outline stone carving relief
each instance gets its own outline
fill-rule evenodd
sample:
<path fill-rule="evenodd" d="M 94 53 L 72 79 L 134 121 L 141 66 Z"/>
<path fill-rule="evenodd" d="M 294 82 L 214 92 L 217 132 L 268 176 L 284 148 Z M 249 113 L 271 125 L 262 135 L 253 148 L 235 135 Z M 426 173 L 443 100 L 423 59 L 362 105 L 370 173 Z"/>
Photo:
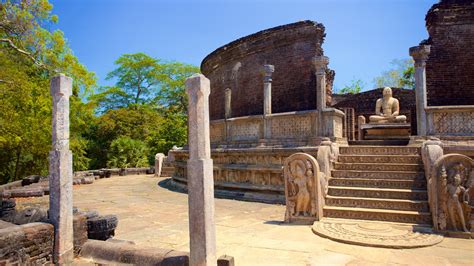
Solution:
<path fill-rule="evenodd" d="M 271 127 L 272 137 L 275 138 L 287 138 L 304 137 L 308 137 L 312 135 L 311 128 L 311 123 L 312 121 L 311 116 L 295 116 L 289 117 L 286 116 L 282 117 L 272 117 Z"/>
<path fill-rule="evenodd" d="M 334 121 L 334 136 L 342 138 L 343 136 L 343 122 L 342 118 L 335 118 Z"/>
<path fill-rule="evenodd" d="M 261 121 L 249 121 L 237 122 L 233 121 L 235 122 L 231 122 L 230 130 L 230 134 L 232 138 L 232 140 L 258 140 L 260 137 L 260 133 L 262 125 Z"/>
<path fill-rule="evenodd" d="M 443 231 L 449 231 L 474 232 L 474 160 L 466 156 L 459 154 L 448 154 L 439 158 L 435 163 L 433 172 L 436 176 L 437 194 L 436 202 L 437 214 L 434 218 L 434 228 Z"/>
<path fill-rule="evenodd" d="M 316 220 L 322 219 L 323 196 L 320 183 L 321 176 L 318 163 L 315 158 L 308 154 L 302 153 L 295 153 L 286 159 L 284 163 L 284 172 L 286 204 L 286 210 L 285 221 L 291 223 L 295 222 L 298 223 L 310 224 Z"/>
<path fill-rule="evenodd" d="M 447 134 L 472 135 L 474 131 L 474 111 L 469 112 L 437 112 L 433 114 L 433 122 L 435 134 Z"/>
<path fill-rule="evenodd" d="M 211 123 L 210 126 L 210 138 L 211 142 L 217 142 L 224 141 L 225 139 L 225 123 L 221 122 L 223 123 Z"/>

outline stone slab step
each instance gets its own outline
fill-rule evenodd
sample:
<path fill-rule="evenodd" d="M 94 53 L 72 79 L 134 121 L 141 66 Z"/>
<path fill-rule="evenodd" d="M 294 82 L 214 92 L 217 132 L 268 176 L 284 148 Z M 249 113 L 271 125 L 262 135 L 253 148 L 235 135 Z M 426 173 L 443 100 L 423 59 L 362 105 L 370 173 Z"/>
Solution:
<path fill-rule="evenodd" d="M 352 170 L 332 170 L 331 175 L 337 178 L 353 178 L 376 179 L 386 179 L 409 180 L 420 179 L 425 180 L 423 172 L 411 171 L 384 171 Z"/>
<path fill-rule="evenodd" d="M 394 222 L 406 223 L 427 224 L 427 225 L 431 224 L 431 216 L 429 212 L 406 211 L 398 210 L 375 209 L 363 208 L 338 207 L 332 206 L 325 206 L 323 210 L 324 217 L 335 218 L 355 219 L 364 220 L 372 220 Z"/>
<path fill-rule="evenodd" d="M 369 146 L 405 146 L 409 144 L 409 140 L 403 139 L 398 139 L 400 140 L 394 139 L 390 139 L 388 140 L 360 140 L 348 141 L 349 146 L 350 145 Z"/>
<path fill-rule="evenodd" d="M 420 155 L 420 147 L 394 146 L 356 146 L 340 147 L 340 154 L 366 155 Z"/>
<path fill-rule="evenodd" d="M 390 188 L 411 189 L 426 189 L 426 181 L 421 179 L 414 180 L 382 179 L 360 178 L 334 178 L 334 177 L 329 180 L 329 185 L 333 186 L 356 187 L 384 188 Z"/>
<path fill-rule="evenodd" d="M 357 197 L 368 198 L 375 198 L 396 199 L 419 200 L 427 200 L 427 190 L 403 189 L 375 188 L 353 187 L 329 186 L 328 195 L 333 196 Z"/>
<path fill-rule="evenodd" d="M 335 170 L 350 170 L 373 171 L 423 171 L 423 164 L 403 164 L 381 163 L 343 163 L 335 162 Z"/>
<path fill-rule="evenodd" d="M 325 200 L 327 206 L 360 208 L 379 209 L 402 210 L 408 211 L 429 212 L 429 208 L 428 201 L 424 200 L 414 200 L 394 199 L 372 198 L 343 197 L 335 196 L 330 196 L 328 195 Z"/>
<path fill-rule="evenodd" d="M 422 162 L 421 156 L 417 155 L 340 155 L 337 160 L 342 163 L 388 163 L 409 164 L 421 164 Z"/>

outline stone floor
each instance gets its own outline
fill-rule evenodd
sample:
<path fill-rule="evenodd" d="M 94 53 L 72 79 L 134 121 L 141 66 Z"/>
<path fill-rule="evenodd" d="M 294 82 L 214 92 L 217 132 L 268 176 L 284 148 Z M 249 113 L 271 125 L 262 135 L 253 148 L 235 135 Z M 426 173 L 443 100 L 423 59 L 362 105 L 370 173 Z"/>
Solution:
<path fill-rule="evenodd" d="M 391 249 L 357 246 L 335 242 L 318 236 L 311 232 L 311 226 L 291 225 L 283 224 L 285 206 L 222 199 L 216 199 L 217 255 L 228 254 L 234 256 L 237 265 L 378 265 L 382 264 L 397 265 L 474 265 L 474 240 L 446 238 L 439 244 L 431 247 L 412 249 Z M 133 241 L 138 245 L 150 247 L 170 248 L 185 251 L 189 250 L 187 202 L 187 194 L 170 191 L 156 184 L 164 179 L 150 176 L 131 176 L 115 177 L 97 180 L 94 184 L 74 186 L 74 205 L 83 210 L 96 210 L 103 214 L 115 214 L 120 218 L 116 238 Z M 18 205 L 26 205 L 47 204 L 48 197 L 19 200 Z"/>

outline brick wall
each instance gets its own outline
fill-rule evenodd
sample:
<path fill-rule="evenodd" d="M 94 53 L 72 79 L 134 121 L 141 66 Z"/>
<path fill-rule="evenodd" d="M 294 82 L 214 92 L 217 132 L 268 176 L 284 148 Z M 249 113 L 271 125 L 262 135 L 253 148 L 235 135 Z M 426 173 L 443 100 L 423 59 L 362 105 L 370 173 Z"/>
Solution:
<path fill-rule="evenodd" d="M 375 113 L 376 100 L 382 97 L 383 88 L 378 88 L 373 90 L 351 95 L 353 94 L 334 95 L 334 99 L 339 101 L 332 106 L 338 108 L 354 108 L 356 121 L 357 125 L 357 117 L 361 115 L 365 116 L 368 123 L 369 121 L 369 116 Z M 401 88 L 392 88 L 393 97 L 398 99 L 400 104 L 400 114 L 407 116 L 408 123 L 411 123 L 411 130 L 414 134 L 416 131 L 416 108 L 415 91 Z"/>
<path fill-rule="evenodd" d="M 291 111 L 316 109 L 316 82 L 314 74 L 314 68 L 311 61 L 314 56 L 323 54 L 322 45 L 325 34 L 323 25 L 310 21 L 304 21 L 265 30 L 239 39 L 219 48 L 206 57 L 201 64 L 201 72 L 211 80 L 210 109 L 210 116 L 211 120 L 224 118 L 225 88 L 232 88 L 232 99 L 231 104 L 233 117 L 263 114 L 263 74 L 261 70 L 264 64 L 271 64 L 275 66 L 275 70 L 273 74 L 272 93 L 272 113 Z M 328 70 L 327 90 L 330 97 L 334 74 L 333 70 Z"/>
<path fill-rule="evenodd" d="M 30 223 L 23 225 L 15 225 L 1 229 L 0 230 L 0 265 L 40 265 L 47 264 L 51 261 L 53 249 L 54 235 L 54 229 L 53 225 L 45 223 Z"/>
<path fill-rule="evenodd" d="M 426 24 L 430 38 L 422 43 L 431 45 L 431 52 L 427 61 L 426 71 L 427 79 L 427 94 L 429 106 L 464 105 L 474 105 L 474 2 L 471 0 L 442 0 L 440 3 L 433 5 L 426 15 Z"/>

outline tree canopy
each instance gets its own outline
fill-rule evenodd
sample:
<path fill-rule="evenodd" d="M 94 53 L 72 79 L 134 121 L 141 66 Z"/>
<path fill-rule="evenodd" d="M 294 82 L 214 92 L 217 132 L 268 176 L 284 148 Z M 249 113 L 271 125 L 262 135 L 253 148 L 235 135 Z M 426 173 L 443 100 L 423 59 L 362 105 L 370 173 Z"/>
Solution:
<path fill-rule="evenodd" d="M 382 72 L 380 76 L 376 77 L 374 80 L 376 87 L 395 87 L 400 88 L 415 89 L 414 70 L 414 63 L 412 59 L 397 59 L 399 60 L 394 60 L 390 63 L 393 67 L 392 69 Z"/>

